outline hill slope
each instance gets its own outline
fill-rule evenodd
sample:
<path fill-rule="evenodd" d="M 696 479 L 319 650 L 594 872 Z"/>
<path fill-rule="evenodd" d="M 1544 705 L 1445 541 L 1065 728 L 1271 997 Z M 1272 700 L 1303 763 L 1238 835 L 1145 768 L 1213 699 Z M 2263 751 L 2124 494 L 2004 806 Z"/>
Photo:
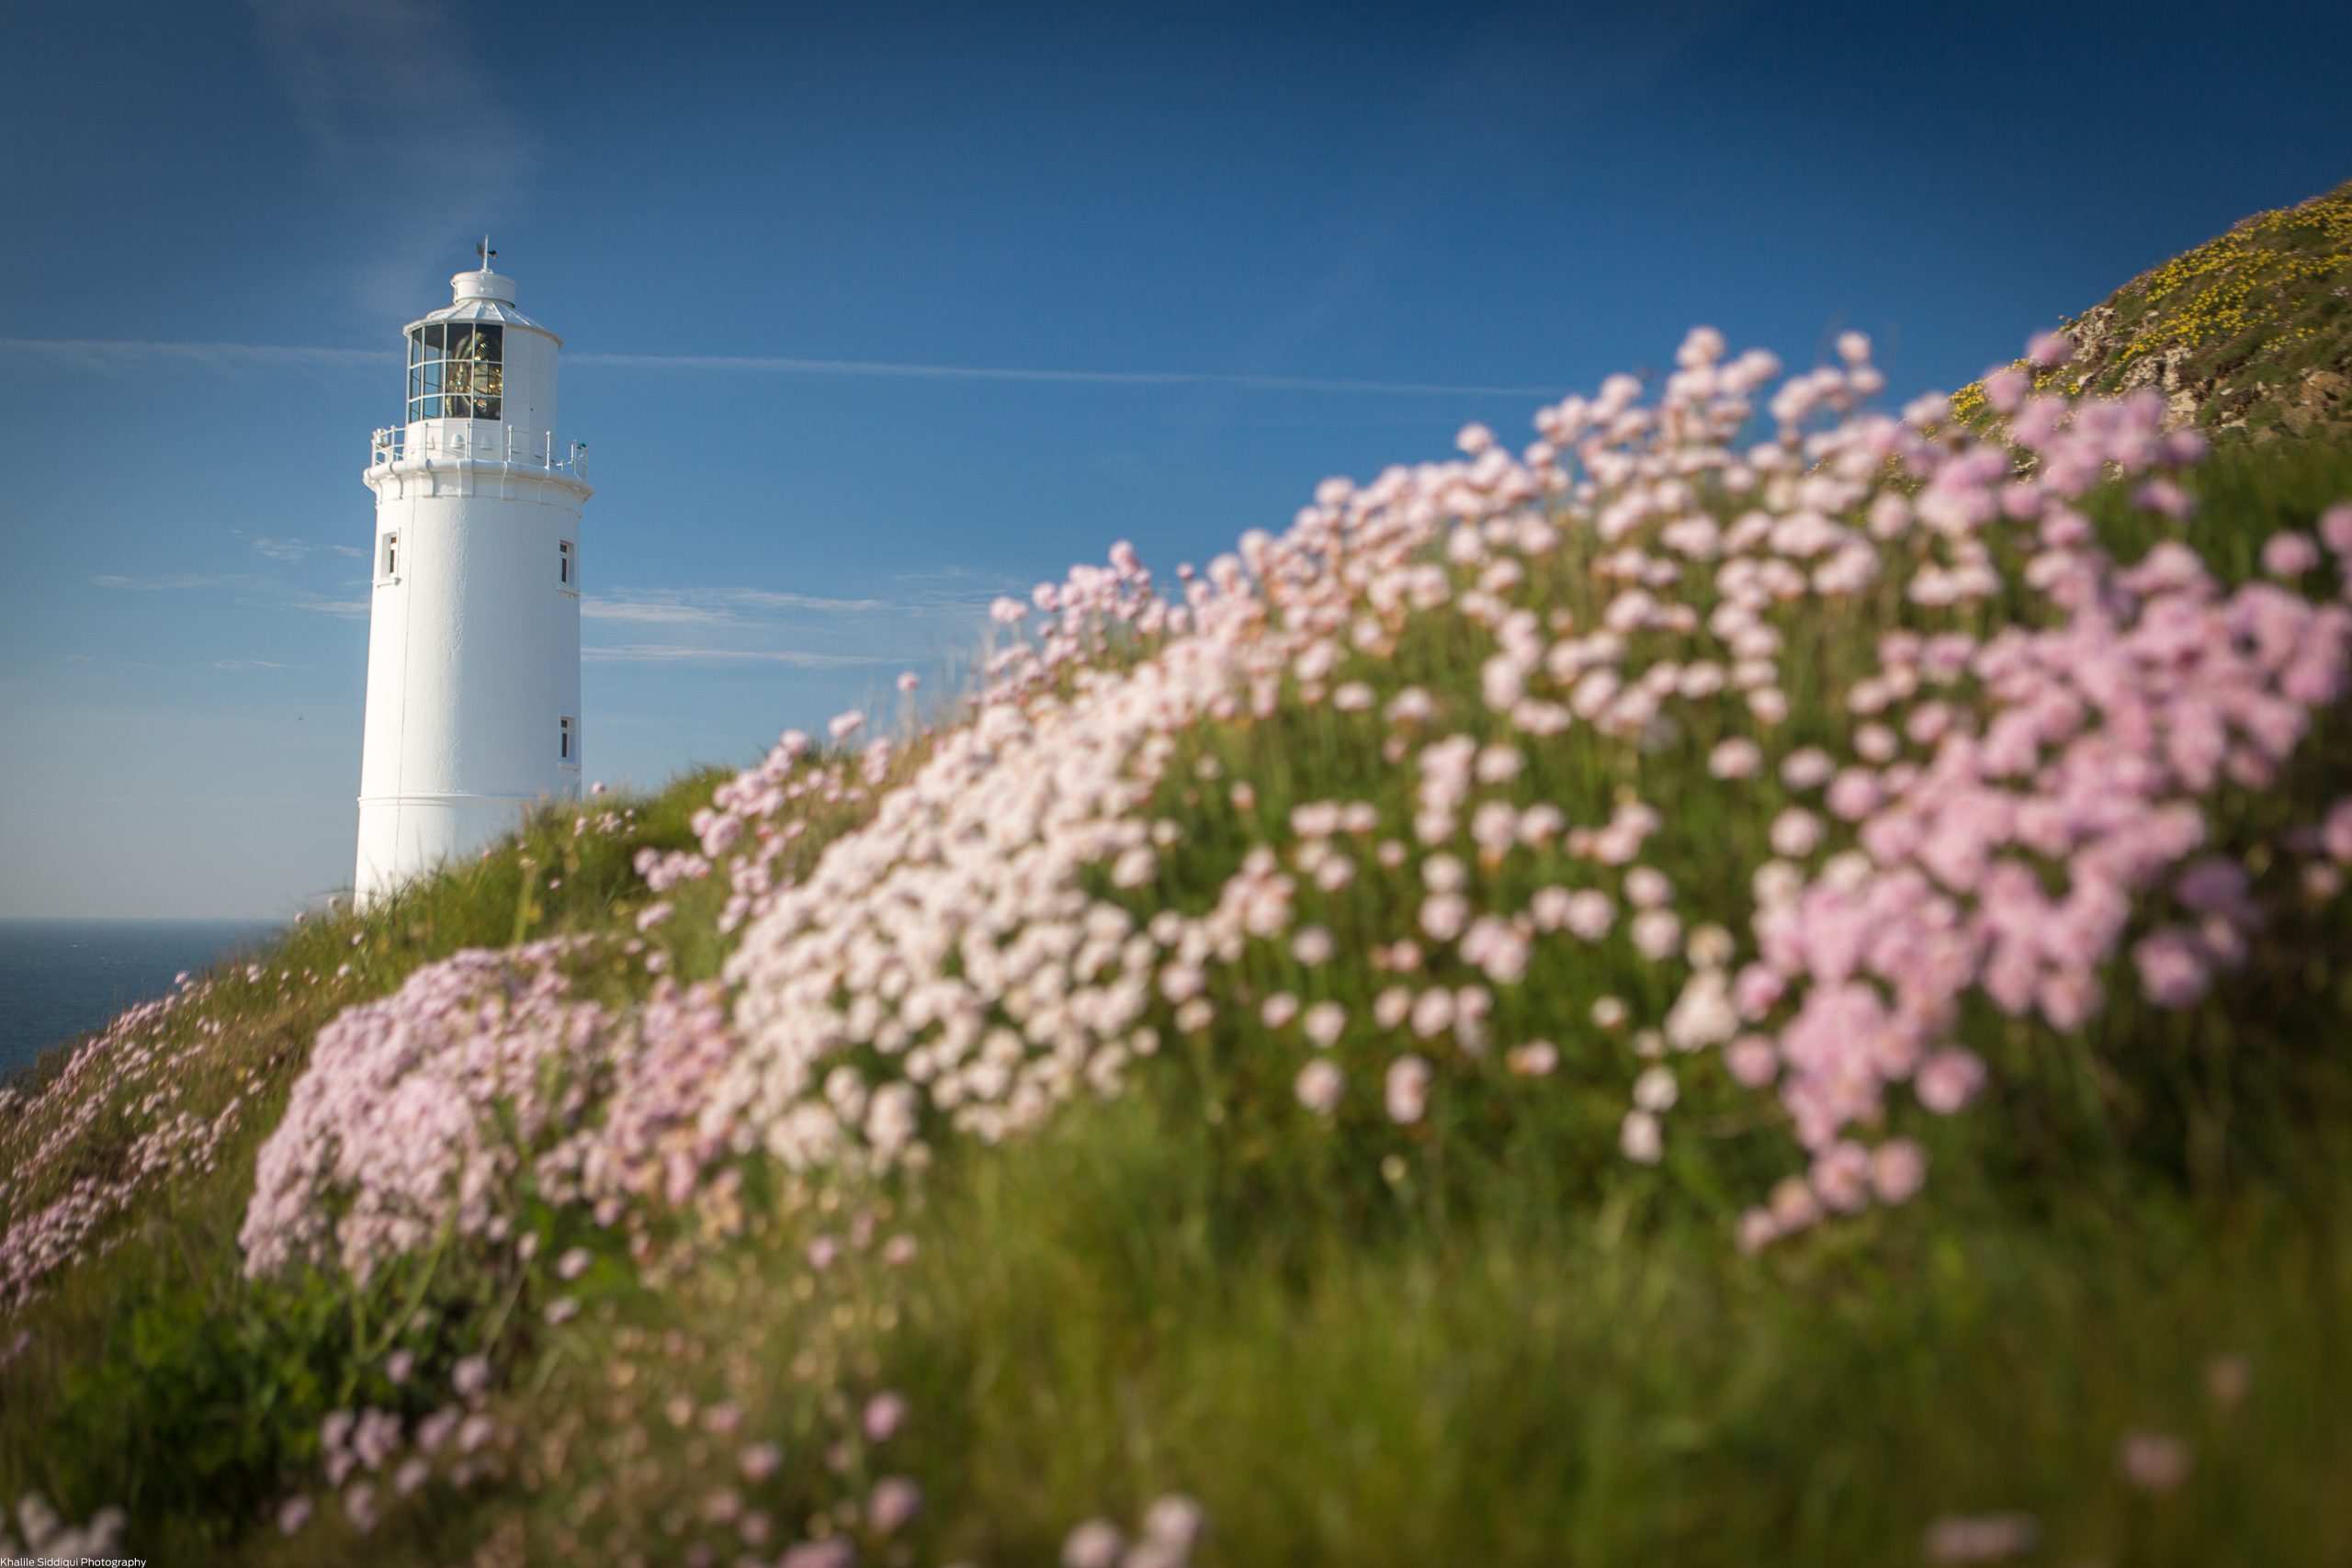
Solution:
<path fill-rule="evenodd" d="M 1325 484 L 1291 525 L 1167 586 L 1124 548 L 999 613 L 1009 637 L 963 711 L 845 751 L 790 733 L 758 764 L 638 800 L 550 808 L 514 841 L 371 912 L 310 922 L 0 1094 L 0 1480 L 25 1545 L 188 1562 L 1021 1562 L 1999 1561 L 2332 1563 L 2352 1552 L 2346 1208 L 2351 929 L 2351 451 L 2321 438 L 2201 457 L 2148 399 L 2043 402 L 1996 446 L 1931 402 L 1875 415 L 1867 344 L 1793 378 L 1700 331 L 1656 405 L 1629 377 L 1546 411 L 1521 453 L 1470 427 L 1459 458 Z M 1776 436 L 1733 444 L 1760 405 Z"/>
<path fill-rule="evenodd" d="M 2134 278 L 2096 307 L 2059 325 L 2075 349 L 2065 366 L 2039 373 L 2036 389 L 2114 397 L 2147 388 L 2164 395 L 2167 427 L 2188 426 L 2264 441 L 2289 435 L 2340 440 L 2352 434 L 2352 182 L 2294 207 L 2249 216 L 2218 237 Z M 1957 401 L 1964 414 L 1976 410 L 1982 386 L 1964 390 Z"/>

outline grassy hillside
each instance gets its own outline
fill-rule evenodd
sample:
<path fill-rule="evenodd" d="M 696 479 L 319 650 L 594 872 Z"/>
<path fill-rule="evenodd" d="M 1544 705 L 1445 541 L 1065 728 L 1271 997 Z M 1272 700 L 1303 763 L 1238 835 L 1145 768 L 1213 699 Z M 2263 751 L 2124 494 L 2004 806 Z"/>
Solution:
<path fill-rule="evenodd" d="M 2039 390 L 2111 396 L 2149 389 L 2165 397 L 2167 423 L 2260 442 L 2288 436 L 2338 441 L 2352 437 L 2352 183 L 2290 208 L 2251 216 L 2211 241 L 2131 280 L 2104 301 L 2058 327 L 2075 347 L 2063 367 L 2018 362 Z M 1964 416 L 1984 411 L 1981 384 L 1963 390 L 1955 402 Z"/>
<path fill-rule="evenodd" d="M 1874 416 L 1866 344 L 1771 391 L 1776 367 L 1696 333 L 1657 406 L 1627 378 L 1547 412 L 1523 454 L 1466 430 L 1461 459 L 1323 487 L 1289 529 L 1164 584 L 1125 551 L 1000 613 L 1007 640 L 961 711 L 884 737 L 786 738 L 755 767 L 541 813 L 517 839 L 371 911 L 311 920 L 0 1095 L 0 1496 L 25 1497 L 6 1542 L 190 1562 L 1002 1563 L 2025 1562 L 2334 1563 L 2352 1555 L 2347 1241 L 2352 822 L 2351 447 L 2320 439 L 2202 456 L 2145 401 L 2072 403 L 2023 428 L 2030 473 L 1933 404 Z M 1777 435 L 1735 439 L 1766 405 Z"/>

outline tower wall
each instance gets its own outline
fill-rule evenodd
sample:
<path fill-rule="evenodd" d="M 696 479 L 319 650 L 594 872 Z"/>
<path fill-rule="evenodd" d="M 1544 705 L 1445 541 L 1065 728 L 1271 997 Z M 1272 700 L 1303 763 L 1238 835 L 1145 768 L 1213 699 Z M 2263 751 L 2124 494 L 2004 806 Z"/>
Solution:
<path fill-rule="evenodd" d="M 591 489 L 577 474 L 577 453 L 557 449 L 554 435 L 556 338 L 507 314 L 503 419 L 420 419 L 379 438 L 367 478 L 377 502 L 355 893 L 363 905 L 512 829 L 528 805 L 579 794 L 583 744 L 580 666 L 579 520 Z M 457 278 L 460 309 L 479 274 Z"/>

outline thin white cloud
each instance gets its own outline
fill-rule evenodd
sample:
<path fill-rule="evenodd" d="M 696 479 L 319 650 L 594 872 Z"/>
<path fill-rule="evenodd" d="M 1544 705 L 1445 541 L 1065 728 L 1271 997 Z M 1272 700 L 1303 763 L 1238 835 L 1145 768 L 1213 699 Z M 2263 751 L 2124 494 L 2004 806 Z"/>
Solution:
<path fill-rule="evenodd" d="M 403 313 L 413 304 L 416 278 L 446 262 L 456 271 L 464 236 L 514 210 L 529 193 L 537 162 L 537 138 L 491 70 L 487 51 L 515 40 L 439 0 L 248 0 L 270 74 L 287 99 L 308 141 L 312 175 L 331 199 L 343 198 L 376 231 L 361 253 L 371 259 L 354 281 L 369 307 Z M 385 194 L 422 177 L 431 186 L 431 200 L 387 199 Z"/>
<path fill-rule="evenodd" d="M 267 536 L 254 536 L 248 541 L 254 552 L 269 558 L 290 563 L 300 561 L 319 547 L 299 538 L 277 539 Z"/>
<path fill-rule="evenodd" d="M 805 615 L 868 616 L 879 615 L 924 615 L 940 607 L 939 596 L 931 593 L 905 602 L 866 597 L 846 598 L 743 587 L 693 586 L 679 588 L 636 590 L 623 588 L 585 597 L 581 613 L 588 619 L 647 625 L 703 626 L 744 626 Z"/>
<path fill-rule="evenodd" d="M 733 649 L 691 645 L 639 643 L 584 647 L 582 653 L 585 661 L 603 663 L 626 662 L 727 664 L 755 663 L 812 669 L 831 669 L 886 665 L 899 661 L 876 656 L 793 649 Z"/>
<path fill-rule="evenodd" d="M 730 625 L 735 619 L 724 607 L 693 604 L 681 602 L 628 599 L 606 596 L 589 596 L 582 601 L 581 613 L 585 619 L 647 625 Z"/>
<path fill-rule="evenodd" d="M 365 618 L 371 608 L 367 601 L 338 599 L 266 576 L 181 574 L 149 577 L 134 577 L 117 574 L 96 574 L 88 579 L 94 586 L 118 591 L 139 592 L 168 592 L 226 590 L 236 594 L 235 604 L 267 609 L 288 609 L 346 618 Z"/>
<path fill-rule="evenodd" d="M 1191 370 L 1088 370 L 761 356 L 662 355 L 572 352 L 564 355 L 566 367 L 932 380 L 967 383 L 1065 385 L 1159 389 L 1212 386 L 1266 391 L 1351 395 L 1455 397 L 1500 396 L 1550 398 L 1563 395 L 1565 388 L 1444 383 L 1344 378 L 1296 377 Z M 374 375 L 400 362 L 397 351 L 265 344 L 119 340 L 0 338 L 0 355 L 31 357 L 62 367 L 114 376 L 154 368 L 230 368 L 253 372 L 299 369 L 330 372 L 365 370 Z"/>
<path fill-rule="evenodd" d="M 220 671 L 236 671 L 254 670 L 277 671 L 305 669 L 311 666 L 262 660 L 221 659 L 214 660 L 213 667 Z"/>
<path fill-rule="evenodd" d="M 176 592 L 232 586 L 240 580 L 232 578 L 189 574 L 153 577 L 134 577 L 112 574 L 98 574 L 89 580 L 96 586 L 115 590 L 135 592 Z"/>
<path fill-rule="evenodd" d="M 288 609 L 346 619 L 365 619 L 370 615 L 371 605 L 368 600 L 338 600 L 305 591 L 297 591 L 284 597 L 274 599 L 240 598 L 237 603 L 263 608 Z"/>
<path fill-rule="evenodd" d="M 401 362 L 398 351 L 209 342 L 173 342 L 142 340 L 46 339 L 0 338 L 0 355 L 35 358 L 55 367 L 102 375 L 123 376 L 159 369 L 187 368 L 246 373 L 298 371 L 337 372 L 364 369 L 377 374 Z"/>
<path fill-rule="evenodd" d="M 638 369 L 971 381 L 1142 387 L 1223 386 L 1263 390 L 1389 395 L 1489 395 L 1547 397 L 1560 395 L 1561 389 L 1519 386 L 1484 386 L 1346 378 L 1298 377 L 1211 371 L 1069 369 L 763 356 L 632 355 L 582 352 L 566 355 L 566 366 Z"/>
<path fill-rule="evenodd" d="M 898 607 L 885 601 L 868 598 L 849 599 L 817 596 L 787 592 L 751 589 L 732 589 L 722 591 L 729 601 L 741 606 L 756 609 L 797 610 L 828 613 L 860 613 Z"/>

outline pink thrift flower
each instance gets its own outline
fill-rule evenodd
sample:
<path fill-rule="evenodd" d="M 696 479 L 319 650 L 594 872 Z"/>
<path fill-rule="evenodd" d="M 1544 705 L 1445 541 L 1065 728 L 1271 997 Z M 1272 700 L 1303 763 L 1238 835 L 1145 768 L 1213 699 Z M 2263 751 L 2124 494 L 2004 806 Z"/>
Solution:
<path fill-rule="evenodd" d="M 1512 1048 L 1506 1055 L 1506 1063 L 1510 1072 L 1519 1077 L 1543 1077 L 1550 1075 L 1558 1066 L 1559 1056 L 1556 1047 L 1545 1041 L 1532 1041 Z"/>
<path fill-rule="evenodd" d="M 1770 1084 L 1777 1074 L 1779 1066 L 1778 1054 L 1769 1038 L 1749 1033 L 1736 1039 L 1725 1047 L 1725 1066 L 1736 1081 L 1749 1089 L 1760 1089 Z"/>
<path fill-rule="evenodd" d="M 922 1509 L 922 1495 L 920 1485 L 908 1477 L 893 1475 L 877 1482 L 869 1498 L 866 1508 L 867 1521 L 876 1532 L 886 1536 L 895 1534 L 911 1521 Z"/>
<path fill-rule="evenodd" d="M 2034 1549 L 2041 1538 L 2040 1525 L 2030 1516 L 2020 1514 L 1996 1514 L 1978 1516 L 1949 1516 L 1936 1519 L 1928 1528 L 1923 1544 L 1928 1562 L 1936 1564 L 1966 1564 L 1999 1562 L 2022 1557 Z"/>
<path fill-rule="evenodd" d="M 487 1357 L 476 1354 L 461 1359 L 453 1368 L 451 1382 L 452 1388 L 461 1398 L 470 1402 L 479 1398 L 487 1389 L 492 1375 Z"/>
<path fill-rule="evenodd" d="M 2058 332 L 2045 331 L 2035 334 L 2028 343 L 2026 358 L 2041 369 L 2052 369 L 2064 365 L 2072 357 L 2075 345 L 2071 338 Z"/>
<path fill-rule="evenodd" d="M 1143 1523 L 1143 1534 L 1148 1541 L 1180 1556 L 1190 1552 L 1198 1546 L 1206 1531 L 1207 1517 L 1204 1508 L 1194 1499 L 1182 1494 L 1170 1493 L 1156 1498 L 1147 1510 Z"/>
<path fill-rule="evenodd" d="M 908 1415 L 908 1403 L 903 1395 L 894 1392 L 885 1392 L 876 1394 L 868 1401 L 863 1412 L 862 1427 L 868 1441 L 877 1445 L 891 1439 L 902 1427 Z"/>
<path fill-rule="evenodd" d="M 1681 942 L 1681 921 L 1675 913 L 1667 908 L 1650 908 L 1641 912 L 1631 921 L 1630 933 L 1635 950 L 1651 962 L 1663 962 L 1677 953 Z"/>
<path fill-rule="evenodd" d="M 2352 502 L 2343 502 L 2331 506 L 2320 516 L 2318 532 L 2324 544 L 2342 562 L 2352 564 Z"/>
<path fill-rule="evenodd" d="M 1386 1072 L 1385 1086 L 1385 1101 L 1386 1112 L 1392 1121 L 1403 1126 L 1419 1122 L 1425 1114 L 1431 1068 L 1423 1057 L 1408 1054 L 1394 1060 Z"/>
<path fill-rule="evenodd" d="M 1637 1164 L 1655 1165 L 1662 1158 L 1663 1145 L 1662 1126 L 1657 1116 L 1651 1111 L 1636 1109 L 1626 1113 L 1621 1125 L 1621 1148 L 1625 1156 Z"/>
<path fill-rule="evenodd" d="M 1964 1107 L 1983 1088 L 1986 1074 L 1982 1060 L 1965 1050 L 1949 1049 L 1933 1053 L 1920 1066 L 1915 1077 L 1915 1089 L 1921 1106 L 1937 1114 L 1951 1114 Z"/>
<path fill-rule="evenodd" d="M 1769 836 L 1774 853 L 1792 859 L 1801 859 L 1809 855 L 1821 844 L 1823 834 L 1820 819 L 1811 813 L 1797 807 L 1788 807 L 1772 821 Z"/>
<path fill-rule="evenodd" d="M 2006 415 L 2016 412 L 2031 389 L 2030 378 L 2023 372 L 2009 367 L 1984 377 L 1982 387 L 1987 403 L 1996 412 Z"/>
<path fill-rule="evenodd" d="M 2196 511 L 2195 500 L 2177 485 L 2167 479 L 2154 479 L 2141 485 L 2133 493 L 2134 503 L 2143 510 L 2156 513 L 2177 522 L 2185 520 Z"/>
<path fill-rule="evenodd" d="M 1928 1158 L 1921 1146 L 1910 1139 L 1893 1138 L 1871 1152 L 1869 1175 L 1871 1189 L 1881 1202 L 1893 1207 L 1907 1201 L 1924 1187 Z"/>
<path fill-rule="evenodd" d="M 1709 755 L 1709 770 L 1714 777 L 1724 781 L 1744 780 L 1755 776 L 1761 767 L 1762 752 L 1756 743 L 1744 738 L 1735 738 L 1717 743 Z"/>
<path fill-rule="evenodd" d="M 2205 994 L 2211 983 L 2211 973 L 2201 945 L 2187 931 L 2175 927 L 2153 932 L 2135 944 L 2132 953 L 2143 993 L 2156 1007 L 2177 1009 L 2190 1006 Z"/>
<path fill-rule="evenodd" d="M 1060 1558 L 1062 1568 L 1117 1568 L 1125 1544 L 1124 1536 L 1115 1525 L 1105 1519 L 1097 1518 L 1085 1521 L 1074 1528 L 1065 1539 Z"/>
<path fill-rule="evenodd" d="M 2130 1483 L 2144 1491 L 2162 1494 L 2176 1490 L 2188 1480 L 2194 1461 L 2188 1444 L 2170 1434 L 2154 1430 L 2137 1430 L 2126 1433 L 2119 1445 L 2118 1467 Z"/>
<path fill-rule="evenodd" d="M 1300 1103 L 1317 1115 L 1328 1117 L 1335 1111 L 1344 1086 L 1344 1075 L 1336 1064 L 1326 1058 L 1317 1057 L 1302 1067 L 1295 1080 L 1295 1092 Z"/>
<path fill-rule="evenodd" d="M 1814 1190 L 1825 1209 L 1838 1213 L 1856 1213 L 1868 1205 L 1871 1168 L 1869 1152 L 1850 1140 L 1839 1140 L 1816 1156 L 1810 1178 Z"/>
<path fill-rule="evenodd" d="M 2352 795 L 2336 801 L 2328 811 L 2321 829 L 2321 846 L 2331 860 L 2352 866 Z"/>
<path fill-rule="evenodd" d="M 2262 569 L 2270 575 L 2281 579 L 2296 579 L 2317 569 L 2321 559 L 2320 550 L 2310 536 L 2291 531 L 2282 531 L 2272 536 L 2265 542 L 2261 553 Z"/>

